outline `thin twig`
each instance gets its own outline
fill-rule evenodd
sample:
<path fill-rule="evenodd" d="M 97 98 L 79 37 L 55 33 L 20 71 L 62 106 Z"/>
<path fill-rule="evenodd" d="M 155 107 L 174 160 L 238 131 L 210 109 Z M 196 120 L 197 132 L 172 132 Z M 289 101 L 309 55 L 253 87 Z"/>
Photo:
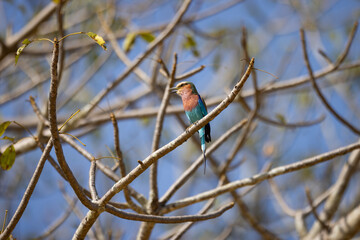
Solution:
<path fill-rule="evenodd" d="M 176 82 L 179 81 L 186 79 L 198 73 L 204 69 L 205 67 L 206 66 L 202 65 L 201 66 L 190 71 L 182 74 L 182 75 L 176 77 L 176 81 L 175 79 Z"/>
<path fill-rule="evenodd" d="M 126 175 L 126 171 L 125 164 L 123 160 L 122 152 L 120 148 L 119 135 L 119 131 L 116 119 L 114 114 L 112 113 L 111 112 L 110 117 L 113 125 L 114 133 L 114 145 L 116 153 L 118 157 L 118 164 L 120 169 L 121 177 L 127 176 Z M 132 200 L 130 195 L 129 186 L 124 187 L 124 196 L 126 201 L 130 207 L 130 208 L 139 213 L 145 213 L 146 211 L 135 203 Z M 136 192 L 133 189 L 132 192 Z"/>
<path fill-rule="evenodd" d="M 120 170 L 121 177 L 123 177 L 126 175 L 126 171 L 125 164 L 123 160 L 123 155 L 120 147 L 119 134 L 119 130 L 115 115 L 112 112 L 110 115 L 111 122 L 112 121 L 114 132 L 114 146 L 116 154 L 118 158 L 118 163 Z"/>
<path fill-rule="evenodd" d="M 58 32 L 59 34 L 58 39 L 61 39 L 65 34 L 64 25 L 63 27 L 64 20 L 64 16 L 62 12 L 63 10 L 63 6 L 65 2 L 66 1 L 60 0 L 57 5 L 57 14 Z M 64 47 L 64 41 L 61 41 L 59 44 L 59 53 L 60 57 L 59 64 L 58 77 L 58 81 L 61 82 L 62 77 L 63 73 L 65 56 Z"/>
<path fill-rule="evenodd" d="M 170 78 L 170 73 L 166 65 L 162 59 L 160 58 L 157 60 L 161 67 L 160 72 L 161 73 L 167 78 Z"/>
<path fill-rule="evenodd" d="M 342 53 L 337 59 L 335 65 L 336 68 L 342 64 L 342 63 L 345 59 L 348 54 L 357 30 L 358 26 L 358 22 L 356 21 L 353 26 L 349 35 L 348 41 L 345 47 L 343 52 Z"/>
<path fill-rule="evenodd" d="M 285 213 L 290 216 L 295 218 L 297 211 L 296 211 L 289 207 L 285 200 L 283 198 L 279 189 L 277 185 L 273 179 L 268 179 L 269 184 L 272 191 L 279 205 L 283 211 Z"/>
<path fill-rule="evenodd" d="M 254 92 L 255 97 L 254 98 L 254 105 L 256 110 L 253 111 L 257 112 L 260 107 L 261 102 L 260 101 L 260 93 L 258 87 L 257 78 L 255 69 L 253 69 L 252 74 L 252 80 Z M 245 58 L 247 62 L 250 61 L 247 44 L 247 30 L 245 26 L 243 26 L 242 29 L 242 33 L 241 42 L 242 48 L 244 52 Z"/>
<path fill-rule="evenodd" d="M 333 64 L 332 60 L 330 58 L 323 50 L 319 49 L 318 52 L 327 62 L 329 65 Z"/>
<path fill-rule="evenodd" d="M 331 231 L 331 229 L 328 224 L 321 220 L 316 210 L 316 209 L 313 204 L 313 200 L 311 196 L 311 193 L 309 188 L 305 188 L 305 191 L 308 202 L 312 212 L 315 218 L 322 226 L 327 232 L 328 233 L 332 232 Z"/>
<path fill-rule="evenodd" d="M 91 195 L 92 201 L 96 202 L 99 198 L 96 188 L 95 182 L 96 180 L 96 161 L 95 159 L 91 161 L 91 163 L 89 173 L 89 187 Z"/>

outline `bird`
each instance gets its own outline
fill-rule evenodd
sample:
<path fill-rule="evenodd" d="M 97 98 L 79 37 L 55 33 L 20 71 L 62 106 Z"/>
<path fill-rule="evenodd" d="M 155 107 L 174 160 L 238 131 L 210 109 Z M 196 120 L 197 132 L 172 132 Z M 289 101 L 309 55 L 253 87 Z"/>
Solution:
<path fill-rule="evenodd" d="M 170 89 L 172 93 L 178 94 L 182 99 L 183 106 L 187 117 L 192 124 L 198 121 L 207 115 L 207 108 L 204 100 L 199 94 L 194 84 L 188 81 L 183 81 L 185 82 L 180 82 L 177 86 Z M 198 131 L 201 143 L 201 149 L 203 154 L 204 160 L 204 175 L 206 171 L 206 141 L 208 144 L 211 140 L 210 130 L 211 131 L 209 122 L 204 127 L 199 130 Z"/>

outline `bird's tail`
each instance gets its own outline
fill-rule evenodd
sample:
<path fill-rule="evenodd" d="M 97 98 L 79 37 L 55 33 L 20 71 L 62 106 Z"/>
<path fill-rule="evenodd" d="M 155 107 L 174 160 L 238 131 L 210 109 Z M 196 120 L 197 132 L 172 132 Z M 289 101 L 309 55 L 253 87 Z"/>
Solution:
<path fill-rule="evenodd" d="M 205 138 L 205 129 L 203 128 L 202 127 L 199 131 L 200 138 L 201 142 L 201 149 L 203 153 L 204 161 L 204 175 L 206 172 L 206 148 L 205 141 L 206 143 Z"/>

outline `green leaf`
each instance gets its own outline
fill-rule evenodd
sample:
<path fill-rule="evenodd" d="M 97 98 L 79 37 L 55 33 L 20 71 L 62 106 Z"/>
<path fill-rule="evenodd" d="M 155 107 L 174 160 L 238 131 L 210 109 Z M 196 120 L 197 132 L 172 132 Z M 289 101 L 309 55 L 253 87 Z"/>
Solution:
<path fill-rule="evenodd" d="M 11 121 L 7 121 L 0 124 L 0 136 L 2 136 L 7 128 L 11 123 Z"/>
<path fill-rule="evenodd" d="M 150 122 L 151 124 L 151 119 L 146 117 L 142 118 L 141 117 L 140 121 L 143 127 L 144 126 L 149 126 Z"/>
<path fill-rule="evenodd" d="M 123 48 L 126 53 L 130 51 L 132 48 L 135 42 L 135 41 L 137 34 L 138 33 L 131 32 L 127 34 L 123 43 Z"/>
<path fill-rule="evenodd" d="M 279 121 L 280 122 L 283 124 L 286 124 L 286 117 L 285 119 L 284 115 L 278 113 L 277 112 L 276 117 Z"/>
<path fill-rule="evenodd" d="M 95 33 L 91 32 L 87 32 L 86 35 L 87 35 L 91 38 L 105 50 L 107 50 L 106 43 L 103 38 Z"/>
<path fill-rule="evenodd" d="M 200 53 L 199 52 L 196 48 L 193 48 L 191 51 L 194 56 L 196 57 L 200 57 Z"/>
<path fill-rule="evenodd" d="M 32 41 L 31 41 L 27 39 L 25 39 L 24 41 L 23 39 L 22 46 L 18 48 L 16 53 L 15 56 L 15 65 L 17 64 L 19 57 L 22 52 Z"/>
<path fill-rule="evenodd" d="M 139 36 L 144 40 L 149 43 L 151 43 L 155 38 L 155 36 L 150 32 L 142 32 L 138 34 L 140 35 Z"/>
<path fill-rule="evenodd" d="M 188 34 L 186 34 L 185 37 L 185 39 L 183 43 L 183 47 L 186 49 L 188 49 L 188 50 L 197 46 L 197 44 L 195 40 L 192 35 Z"/>
<path fill-rule="evenodd" d="M 7 137 L 9 136 L 5 136 L 1 138 L 0 139 L 4 140 L 8 140 L 12 142 L 14 142 L 15 138 Z"/>
<path fill-rule="evenodd" d="M 0 157 L 0 164 L 2 169 L 5 170 L 10 170 L 13 165 L 15 161 L 16 154 L 15 149 L 13 145 L 10 145 L 4 152 Z"/>
<path fill-rule="evenodd" d="M 183 48 L 187 50 L 191 50 L 192 54 L 196 57 L 199 57 L 200 55 L 200 53 L 197 48 L 197 43 L 192 35 L 186 33 L 184 42 L 182 44 Z"/>
<path fill-rule="evenodd" d="M 52 0 L 55 4 L 59 4 L 61 0 Z"/>

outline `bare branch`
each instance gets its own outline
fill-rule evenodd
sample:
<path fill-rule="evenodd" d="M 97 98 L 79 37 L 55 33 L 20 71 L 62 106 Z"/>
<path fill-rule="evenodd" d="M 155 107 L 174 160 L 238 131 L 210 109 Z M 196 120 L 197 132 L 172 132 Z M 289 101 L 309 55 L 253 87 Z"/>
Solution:
<path fill-rule="evenodd" d="M 163 217 L 164 216 L 147 215 L 137 214 L 124 212 L 116 209 L 107 205 L 106 207 L 106 211 L 118 217 L 130 220 L 147 222 L 158 223 L 163 223 L 167 224 L 178 223 L 191 222 L 208 220 L 209 219 L 216 218 L 223 214 L 226 211 L 230 209 L 234 206 L 234 203 L 230 203 L 225 205 L 218 210 L 214 212 L 208 214 L 200 215 L 175 216 Z"/>
<path fill-rule="evenodd" d="M 338 221 L 337 222 L 332 229 L 331 233 L 328 234 L 327 239 L 353 239 L 358 232 L 359 232 L 360 226 L 360 205 L 359 205 L 349 213 Z"/>
<path fill-rule="evenodd" d="M 177 65 L 177 54 L 175 53 L 174 55 L 172 71 L 169 77 L 167 85 L 165 89 L 163 98 L 161 103 L 156 122 L 153 140 L 152 152 L 155 152 L 159 147 L 160 137 L 163 125 L 164 118 L 166 109 L 168 105 L 170 96 L 170 89 L 174 83 Z M 158 204 L 157 169 L 157 161 L 151 166 L 150 177 L 150 182 L 151 190 L 149 194 L 150 198 L 150 208 L 152 213 L 157 210 Z"/>
<path fill-rule="evenodd" d="M 89 187 L 91 195 L 92 201 L 96 202 L 99 198 L 96 188 L 95 182 L 96 176 L 96 161 L 94 158 L 91 162 L 89 174 Z"/>
<path fill-rule="evenodd" d="M 339 114 L 336 112 L 328 102 L 325 97 L 322 93 L 315 80 L 314 76 L 309 60 L 306 48 L 305 35 L 303 28 L 302 30 L 301 28 L 300 33 L 301 41 L 305 63 L 308 70 L 311 82 L 314 89 L 321 101 L 328 110 L 342 123 L 353 132 L 359 135 L 360 135 L 360 129 L 359 129 L 355 127 L 347 121 Z"/>
<path fill-rule="evenodd" d="M 322 221 L 316 211 L 316 209 L 313 204 L 313 199 L 312 201 L 311 193 L 309 188 L 306 188 L 305 191 L 307 199 L 311 209 L 311 211 L 313 214 L 315 218 L 322 226 L 322 228 L 324 228 L 328 233 L 332 230 L 331 229 L 326 223 Z"/>
<path fill-rule="evenodd" d="M 346 189 L 350 185 L 348 184 L 356 170 L 357 166 L 359 166 L 360 158 L 360 151 L 358 150 L 353 152 L 350 155 L 348 160 L 343 167 L 337 180 L 334 185 L 334 187 L 331 192 L 325 203 L 324 208 L 318 217 L 324 222 L 326 222 L 332 218 L 338 208 Z M 322 229 L 321 223 L 315 222 L 305 239 L 311 239 L 317 235 Z"/>
<path fill-rule="evenodd" d="M 277 185 L 273 179 L 268 179 L 269 184 L 274 195 L 279 205 L 284 212 L 285 213 L 290 216 L 294 218 L 297 212 L 288 206 L 288 205 L 283 198 Z"/>
<path fill-rule="evenodd" d="M 114 144 L 116 153 L 118 157 L 118 164 L 120 168 L 121 177 L 127 176 L 126 175 L 126 170 L 125 165 L 123 159 L 122 152 L 120 148 L 119 137 L 119 131 L 115 116 L 112 112 L 110 115 L 114 130 Z M 124 187 L 124 195 L 127 202 L 130 207 L 135 211 L 139 213 L 145 213 L 146 211 L 142 208 L 132 201 L 130 194 L 129 186 Z M 136 190 L 131 189 L 131 192 L 136 194 L 139 195 L 134 191 Z M 112 179 L 116 181 L 120 178 L 116 178 L 117 180 Z"/>
<path fill-rule="evenodd" d="M 353 26 L 349 35 L 348 41 L 344 49 L 344 50 L 341 55 L 340 54 L 337 60 L 336 59 L 335 67 L 336 67 L 340 66 L 345 59 L 348 54 L 348 53 L 353 42 L 354 37 L 358 27 L 358 22 L 356 21 Z"/>
<path fill-rule="evenodd" d="M 332 60 L 331 60 L 323 50 L 319 49 L 318 52 L 327 62 L 329 65 L 333 64 Z"/>
<path fill-rule="evenodd" d="M 236 181 L 230 183 L 209 191 L 190 197 L 177 201 L 168 205 L 162 209 L 162 212 L 165 213 L 172 211 L 175 209 L 181 208 L 197 202 L 203 201 L 220 195 L 221 194 L 246 186 L 250 186 L 271 178 L 301 169 L 313 166 L 322 162 L 330 160 L 336 157 L 341 156 L 360 148 L 360 143 L 355 143 L 345 147 L 339 148 L 335 150 L 319 155 L 297 162 L 290 164 L 274 168 L 268 172 L 255 175 L 251 177 Z"/>
<path fill-rule="evenodd" d="M 204 69 L 205 67 L 206 66 L 202 65 L 199 67 L 194 69 L 179 76 L 177 76 L 175 81 L 180 81 L 188 78 L 198 73 Z"/>
<path fill-rule="evenodd" d="M 50 129 L 56 155 L 60 165 L 66 177 L 72 188 L 73 188 L 79 199 L 84 205 L 91 209 L 95 209 L 96 205 L 91 202 L 86 196 L 82 190 L 82 188 L 77 181 L 68 165 L 65 160 L 62 148 L 60 141 L 59 131 L 57 126 L 56 107 L 56 103 L 58 87 L 57 71 L 58 55 L 59 48 L 58 41 L 54 38 L 54 46 L 53 57 L 51 67 L 51 81 L 49 99 L 49 115 Z"/>

